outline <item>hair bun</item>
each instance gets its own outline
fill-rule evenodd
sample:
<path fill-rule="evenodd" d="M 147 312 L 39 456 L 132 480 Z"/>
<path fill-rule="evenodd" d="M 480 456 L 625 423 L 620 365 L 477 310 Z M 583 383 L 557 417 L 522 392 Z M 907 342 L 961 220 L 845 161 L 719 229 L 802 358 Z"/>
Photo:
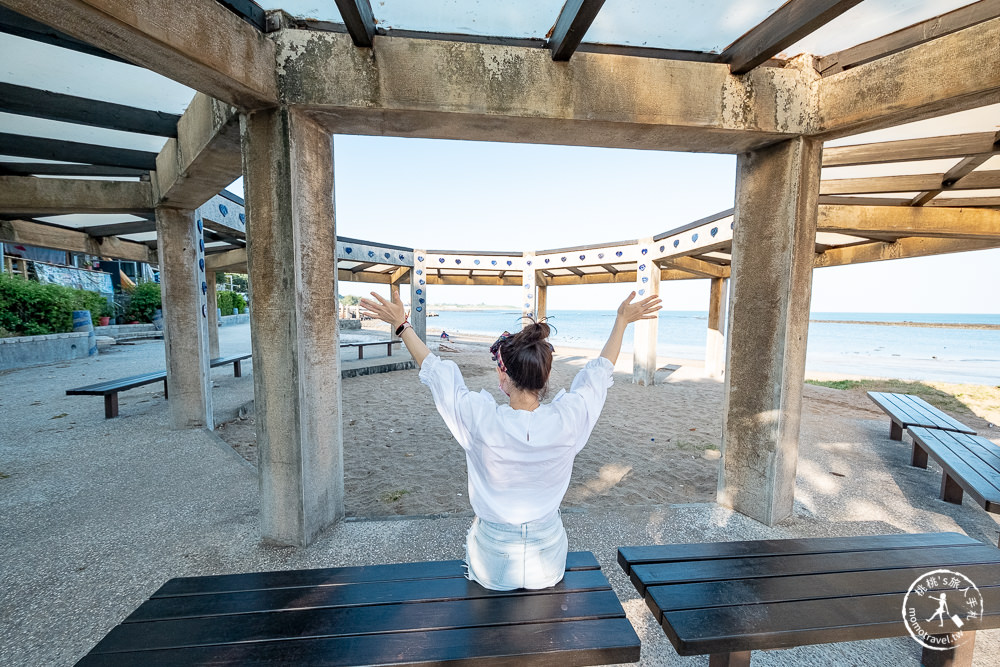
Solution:
<path fill-rule="evenodd" d="M 550 336 L 552 327 L 546 322 L 542 321 L 541 322 L 533 321 L 523 328 L 517 335 L 523 344 L 536 343 L 544 341 Z"/>

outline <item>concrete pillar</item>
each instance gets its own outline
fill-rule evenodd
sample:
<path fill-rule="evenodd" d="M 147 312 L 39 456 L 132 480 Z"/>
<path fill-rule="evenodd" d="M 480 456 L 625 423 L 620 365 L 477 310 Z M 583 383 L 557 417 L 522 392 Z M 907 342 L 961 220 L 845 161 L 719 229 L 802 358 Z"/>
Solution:
<path fill-rule="evenodd" d="M 543 277 L 536 273 L 535 277 L 536 283 L 536 296 L 535 307 L 536 317 L 540 320 L 547 317 L 547 286 L 544 281 Z"/>
<path fill-rule="evenodd" d="M 411 294 L 411 304 L 410 321 L 415 333 L 426 343 L 427 303 L 426 268 L 425 264 L 426 250 L 414 250 L 414 267 L 410 274 Z"/>
<path fill-rule="evenodd" d="M 522 291 L 520 296 L 522 311 L 522 329 L 531 324 L 533 320 L 537 319 L 535 297 L 535 271 L 533 267 L 534 261 L 534 252 L 525 252 L 522 258 Z"/>
<path fill-rule="evenodd" d="M 207 296 L 208 291 L 203 250 L 199 242 L 202 238 L 201 221 L 196 219 L 195 211 L 161 207 L 156 209 L 156 222 L 158 257 L 160 272 L 169 409 L 173 428 L 214 428 L 209 360 Z"/>
<path fill-rule="evenodd" d="M 658 333 L 658 319 L 638 321 L 634 323 L 633 364 L 633 382 L 645 386 L 650 386 L 654 384 L 657 361 L 656 349 Z M 653 239 L 645 239 L 639 243 L 637 251 L 637 266 L 636 301 L 646 298 L 651 295 L 658 295 L 660 287 L 660 267 L 648 258 Z"/>
<path fill-rule="evenodd" d="M 219 333 L 218 329 L 219 323 L 218 313 L 217 286 L 215 278 L 215 272 L 210 272 L 207 277 L 207 283 L 208 287 L 207 296 L 209 349 L 210 358 L 214 359 L 220 357 L 219 338 Z"/>
<path fill-rule="evenodd" d="M 792 514 L 815 241 L 822 144 L 809 138 L 797 138 L 739 156 L 737 170 L 731 292 L 730 296 L 722 453 L 717 502 L 771 526 Z"/>
<path fill-rule="evenodd" d="M 708 330 L 707 334 L 705 372 L 708 377 L 717 378 L 723 377 L 725 366 L 725 344 L 724 327 L 727 296 L 728 280 L 723 278 L 710 278 L 710 301 L 708 315 Z"/>
<path fill-rule="evenodd" d="M 252 112 L 241 117 L 242 149 L 246 198 L 248 262 L 253 310 L 251 325 L 261 507 L 261 528 L 264 541 L 299 546 L 310 545 L 321 531 L 341 518 L 344 512 L 340 365 L 336 266 L 332 137 L 309 117 L 296 109 L 280 108 Z"/>

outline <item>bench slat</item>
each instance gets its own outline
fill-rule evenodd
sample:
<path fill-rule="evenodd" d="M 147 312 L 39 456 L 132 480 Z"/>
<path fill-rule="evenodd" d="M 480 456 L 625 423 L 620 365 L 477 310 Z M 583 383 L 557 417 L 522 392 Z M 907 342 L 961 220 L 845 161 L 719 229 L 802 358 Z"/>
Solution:
<path fill-rule="evenodd" d="M 440 561 L 313 569 L 306 570 L 245 573 L 225 575 L 174 578 L 167 582 L 153 594 L 151 598 L 199 594 L 232 592 L 293 587 L 306 587 L 368 582 L 448 578 L 465 578 L 462 560 Z M 566 571 L 601 569 L 599 563 L 591 552 L 568 552 Z"/>
<path fill-rule="evenodd" d="M 623 608 L 613 590 L 608 590 L 507 596 L 494 598 L 486 605 L 476 598 L 365 606 L 312 609 L 292 609 L 262 613 L 218 616 L 124 624 L 115 628 L 93 651 L 99 653 L 199 646 L 214 644 L 251 642 L 314 637 L 339 637 L 412 631 L 429 631 L 526 623 L 538 623 L 607 618 L 624 618 Z"/>
<path fill-rule="evenodd" d="M 923 423 L 922 419 L 911 411 L 907 405 L 903 404 L 895 398 L 895 394 L 880 392 L 868 392 L 869 397 L 885 412 L 892 417 L 896 417 L 907 423 Z"/>
<path fill-rule="evenodd" d="M 913 411 L 925 416 L 937 427 L 945 430 L 960 429 L 968 429 L 965 425 L 959 422 L 942 411 L 928 403 L 923 399 L 917 396 L 905 394 L 899 394 L 897 397 L 912 407 Z"/>
<path fill-rule="evenodd" d="M 164 380 L 166 377 L 166 371 L 157 371 L 159 372 L 150 373 L 123 378 L 116 380 L 106 381 L 72 389 L 66 390 L 66 395 L 103 395 L 109 393 L 116 392 Z"/>
<path fill-rule="evenodd" d="M 974 430 L 918 397 L 913 395 L 882 392 L 867 392 L 868 397 L 879 406 L 893 421 L 901 424 L 904 429 L 911 425 L 921 426 L 965 433 L 976 434 Z"/>
<path fill-rule="evenodd" d="M 908 430 L 911 436 L 944 470 L 955 481 L 983 507 L 1000 504 L 1000 473 L 997 469 L 998 455 L 991 452 L 989 448 L 1000 450 L 988 440 L 969 435 L 935 430 L 911 426 Z"/>
<path fill-rule="evenodd" d="M 979 546 L 961 546 L 937 547 L 903 550 L 828 553 L 824 554 L 771 556 L 702 561 L 633 565 L 631 579 L 641 595 L 645 595 L 646 587 L 674 583 L 812 574 L 869 570 L 890 570 L 909 567 L 934 566 L 942 562 L 965 564 L 997 562 L 997 549 L 980 544 Z"/>
<path fill-rule="evenodd" d="M 221 357 L 210 360 L 210 366 L 214 368 L 220 366 L 252 358 L 252 356 L 249 352 L 244 354 L 238 354 Z"/>
<path fill-rule="evenodd" d="M 285 609 L 377 605 L 389 603 L 414 602 L 468 598 L 494 598 L 510 596 L 510 592 L 490 591 L 462 577 L 446 579 L 425 579 L 410 581 L 372 582 L 334 586 L 317 586 L 306 588 L 285 588 L 240 592 L 153 598 L 142 605 L 125 620 L 125 624 L 174 618 L 187 618 L 231 614 L 242 614 Z M 610 588 L 607 579 L 599 569 L 574 572 L 567 572 L 563 581 L 546 591 L 556 593 L 568 591 L 601 590 Z"/>
<path fill-rule="evenodd" d="M 902 594 L 896 594 L 859 597 L 774 603 L 740 607 L 725 607 L 700 610 L 668 612 L 664 615 L 664 629 L 680 655 L 686 655 L 780 648 L 810 644 L 894 637 L 906 632 L 901 616 Z M 982 619 L 967 619 L 963 631 L 1000 627 L 1000 587 L 980 588 L 986 612 Z"/>
<path fill-rule="evenodd" d="M 570 667 L 576 665 L 609 664 L 639 661 L 639 641 L 627 618 L 607 619 L 402 633 L 333 638 L 218 645 L 205 647 L 107 654 L 89 654 L 78 663 L 78 667 L 114 666 L 177 667 L 205 664 L 218 666 L 303 665 L 332 667 L 367 664 L 372 665 L 416 665 L 448 661 L 452 665 L 556 665 Z"/>
<path fill-rule="evenodd" d="M 908 534 L 788 539 L 689 544 L 679 544 L 619 547 L 618 552 L 618 561 L 627 574 L 631 573 L 630 567 L 645 563 L 741 557 L 758 557 L 776 555 L 831 553 L 849 551 L 884 550 L 894 548 L 917 548 L 954 545 L 970 545 L 977 546 L 982 543 L 959 533 L 944 532 L 932 534 Z"/>
<path fill-rule="evenodd" d="M 750 605 L 765 603 L 898 593 L 905 593 L 911 583 L 928 571 L 926 566 L 893 570 L 888 577 L 885 570 L 776 577 L 677 584 L 648 587 L 646 596 L 655 605 L 657 622 L 662 622 L 664 612 L 717 607 Z M 962 566 L 962 574 L 968 577 L 980 587 L 1000 586 L 1000 567 L 995 563 Z"/>

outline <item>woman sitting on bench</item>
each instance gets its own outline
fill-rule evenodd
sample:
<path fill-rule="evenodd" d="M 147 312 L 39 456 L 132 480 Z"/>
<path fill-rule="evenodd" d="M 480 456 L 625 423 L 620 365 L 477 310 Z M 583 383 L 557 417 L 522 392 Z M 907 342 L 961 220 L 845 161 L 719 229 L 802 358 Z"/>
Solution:
<path fill-rule="evenodd" d="M 510 406 L 499 405 L 486 390 L 474 394 L 467 389 L 458 366 L 431 353 L 409 324 L 397 289 L 393 289 L 391 302 L 372 292 L 377 302 L 361 299 L 365 314 L 390 323 L 420 367 L 419 380 L 430 387 L 437 409 L 467 456 L 470 501 L 476 516 L 466 540 L 466 560 L 469 579 L 493 590 L 538 589 L 553 586 L 562 579 L 566 563 L 567 539 L 558 508 L 569 484 L 575 455 L 584 447 L 604 405 L 627 324 L 638 320 L 655 318 L 661 302 L 655 295 L 634 303 L 635 291 L 621 304 L 611 334 L 600 355 L 577 373 L 569 392 L 560 391 L 550 403 L 541 405 L 551 370 L 553 352 L 546 322 L 533 322 L 517 334 L 504 333 L 490 349 L 497 366 L 499 387 L 510 398 Z"/>

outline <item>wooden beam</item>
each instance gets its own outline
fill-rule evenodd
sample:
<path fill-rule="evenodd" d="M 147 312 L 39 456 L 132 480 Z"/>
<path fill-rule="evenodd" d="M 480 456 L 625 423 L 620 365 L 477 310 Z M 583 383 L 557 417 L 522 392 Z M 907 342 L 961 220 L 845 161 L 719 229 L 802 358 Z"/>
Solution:
<path fill-rule="evenodd" d="M 156 173 L 152 176 L 156 186 L 158 203 L 184 209 L 196 209 L 242 175 L 239 115 L 234 107 L 198 92 L 194 97 L 178 123 L 178 135 L 176 139 L 169 139 L 156 157 Z"/>
<path fill-rule="evenodd" d="M 156 153 L 151 152 L 51 139 L 25 136 L 6 133 L 0 133 L 0 154 L 41 159 L 88 163 L 107 166 L 131 168 L 149 171 L 156 167 Z"/>
<path fill-rule="evenodd" d="M 818 217 L 818 231 L 865 236 L 869 234 L 890 234 L 901 237 L 924 237 L 978 240 L 1000 239 L 1000 212 L 986 209 L 905 207 L 877 207 L 820 205 Z"/>
<path fill-rule="evenodd" d="M 177 135 L 177 124 L 181 116 L 168 113 L 143 109 L 22 86 L 0 82 L 0 111 L 14 114 L 129 132 L 159 136 L 172 137 Z"/>
<path fill-rule="evenodd" d="M 247 252 L 246 248 L 240 248 L 206 256 L 206 271 L 222 271 L 235 266 L 242 267 L 244 273 L 246 272 L 247 260 Z"/>
<path fill-rule="evenodd" d="M 943 114 L 956 112 L 1000 101 L 1000 67 L 988 66 L 1000 60 L 1000 18 L 995 18 L 822 79 L 818 83 L 818 136 L 827 139 L 880 129 Z"/>
<path fill-rule="evenodd" d="M 688 272 L 700 277 L 717 278 L 730 278 L 730 268 L 691 257 L 682 256 L 680 257 L 673 257 L 663 262 L 663 264 Z"/>
<path fill-rule="evenodd" d="M 151 185 L 145 182 L 131 182 L 64 179 L 48 179 L 14 176 L 0 176 L 0 214 L 29 217 L 45 215 L 96 213 L 118 213 L 149 216 L 153 207 Z"/>
<path fill-rule="evenodd" d="M 410 274 L 410 267 L 404 266 L 399 266 L 391 274 L 389 282 L 392 285 L 396 285 L 407 280 Z"/>
<path fill-rule="evenodd" d="M 111 236 L 119 236 L 127 234 L 147 233 L 156 230 L 155 220 L 141 220 L 119 223 L 113 223 L 84 227 L 80 230 L 95 238 Z"/>
<path fill-rule="evenodd" d="M 20 14 L 202 92 L 241 108 L 254 109 L 276 104 L 278 99 L 274 43 L 219 3 L 200 0 L 129 0 L 0 0 L 1 4 Z"/>
<path fill-rule="evenodd" d="M 985 171 L 973 172 L 954 182 L 948 181 L 945 174 L 929 174 L 848 179 L 825 180 L 821 182 L 820 195 L 881 193 L 905 192 L 948 189 L 959 190 L 1000 188 L 1000 170 Z"/>
<path fill-rule="evenodd" d="M 376 30 L 375 21 L 369 0 L 335 0 L 342 19 L 355 45 L 359 47 L 372 47 Z"/>
<path fill-rule="evenodd" d="M 911 206 L 923 206 L 944 191 L 954 189 L 954 185 L 963 179 L 991 158 L 991 154 L 980 154 L 964 158 L 945 173 L 942 179 L 942 187 L 922 192 L 913 198 Z"/>
<path fill-rule="evenodd" d="M 465 275 L 444 275 L 440 276 L 428 275 L 426 281 L 428 285 L 460 285 L 471 286 L 476 285 L 499 286 L 522 286 L 521 277 L 518 275 L 506 276 L 475 276 L 471 278 Z"/>
<path fill-rule="evenodd" d="M 820 195 L 818 204 L 842 205 L 851 206 L 857 205 L 860 206 L 909 206 L 911 201 L 909 198 L 858 197 L 848 196 Z"/>
<path fill-rule="evenodd" d="M 22 220 L 0 220 L 0 242 L 8 243 L 17 243 L 71 252 L 83 253 L 91 255 L 109 257 L 116 259 L 157 264 L 156 252 L 151 250 L 147 245 L 113 237 L 95 238 L 83 232 L 58 226 Z"/>
<path fill-rule="evenodd" d="M 960 207 L 964 208 L 975 207 L 987 207 L 1000 208 L 1000 197 L 974 197 L 952 198 L 941 198 L 930 201 L 924 207 Z"/>
<path fill-rule="evenodd" d="M 384 284 L 389 284 L 391 275 L 389 273 L 375 272 L 355 272 L 343 269 L 338 269 L 338 280 L 342 281 Z"/>
<path fill-rule="evenodd" d="M 120 167 L 112 167 L 100 165 L 80 164 L 66 164 L 19 162 L 0 162 L 0 175 L 19 175 L 23 176 L 32 175 L 80 176 L 101 177 L 139 177 L 148 174 L 148 170 Z"/>
<path fill-rule="evenodd" d="M 223 235 L 231 238 L 237 241 L 246 242 L 246 236 L 245 232 L 214 220 L 206 216 L 202 216 L 202 220 L 204 228 L 213 232 L 221 236 Z"/>
<path fill-rule="evenodd" d="M 393 37 L 379 37 L 377 77 L 367 66 L 344 66 L 360 57 L 347 34 L 287 29 L 272 34 L 281 55 L 278 63 L 288 104 L 308 106 L 312 115 L 333 133 L 453 139 L 555 144 L 739 153 L 815 130 L 811 81 L 819 75 L 811 68 L 788 67 L 757 70 L 742 77 L 731 76 L 728 65 L 577 52 L 569 64 L 552 62 L 549 52 L 537 48 Z M 502 62 L 504 75 L 498 77 L 490 68 Z M 608 85 L 608 72 L 614 72 L 614 85 Z M 669 96 L 650 93 L 668 89 Z"/>
<path fill-rule="evenodd" d="M 49 26 L 21 15 L 4 7 L 0 6 L 0 32 L 5 33 L 102 58 L 118 62 L 129 62 L 117 56 L 72 37 Z"/>
<path fill-rule="evenodd" d="M 347 270 L 353 273 L 358 272 L 363 272 L 372 267 L 377 265 L 377 263 L 371 262 L 364 262 L 345 270 Z"/>
<path fill-rule="evenodd" d="M 907 161 L 959 158 L 974 154 L 1000 154 L 999 135 L 994 131 L 968 134 L 924 138 L 824 148 L 823 159 L 823 167 L 852 166 L 866 164 L 876 164 Z"/>
<path fill-rule="evenodd" d="M 743 74 L 758 66 L 859 3 L 862 0 L 789 0 L 764 20 L 727 47 L 721 55 L 722 62 L 729 63 L 733 74 Z"/>
<path fill-rule="evenodd" d="M 824 75 L 835 74 L 842 71 L 923 43 L 936 38 L 970 27 L 987 20 L 1000 16 L 1000 0 L 982 0 L 907 27 L 875 39 L 823 57 L 819 59 L 817 69 Z"/>
<path fill-rule="evenodd" d="M 1000 247 L 1000 238 L 988 241 L 978 240 L 922 238 L 913 237 L 900 239 L 894 243 L 883 242 L 834 248 L 816 255 L 815 267 L 819 268 L 886 260 L 908 258 L 978 250 Z"/>
<path fill-rule="evenodd" d="M 605 0 L 567 0 L 560 13 L 551 32 L 548 43 L 554 61 L 568 61 L 574 53 L 603 6 Z"/>

